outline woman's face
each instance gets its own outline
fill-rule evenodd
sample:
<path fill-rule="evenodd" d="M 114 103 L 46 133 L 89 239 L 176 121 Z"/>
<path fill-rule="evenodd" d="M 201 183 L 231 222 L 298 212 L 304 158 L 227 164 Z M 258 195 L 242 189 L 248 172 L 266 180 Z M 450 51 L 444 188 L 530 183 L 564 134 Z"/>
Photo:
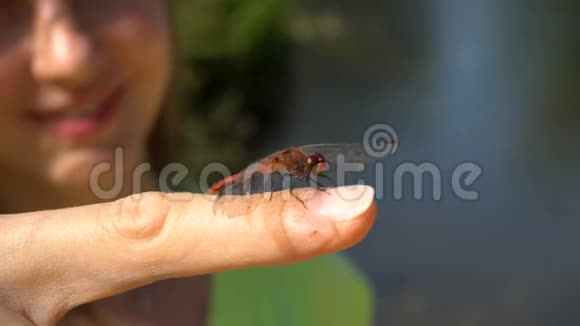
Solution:
<path fill-rule="evenodd" d="M 126 165 L 145 157 L 146 143 L 154 123 L 169 80 L 171 60 L 171 46 L 164 0 L 0 0 L 0 178 L 8 174 L 32 177 L 58 185 L 71 183 L 86 182 L 89 171 L 99 162 L 113 160 L 116 147 L 123 147 Z"/>

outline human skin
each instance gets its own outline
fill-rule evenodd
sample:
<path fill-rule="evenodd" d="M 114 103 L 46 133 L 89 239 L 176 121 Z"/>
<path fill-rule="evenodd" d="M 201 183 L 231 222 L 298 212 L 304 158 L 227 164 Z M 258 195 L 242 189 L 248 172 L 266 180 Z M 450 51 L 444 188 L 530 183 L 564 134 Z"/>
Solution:
<path fill-rule="evenodd" d="M 360 241 L 372 226 L 376 212 L 372 189 L 364 187 L 355 188 L 365 193 L 357 200 L 346 199 L 336 190 L 317 192 L 305 207 L 286 193 L 276 193 L 252 212 L 234 219 L 214 214 L 213 203 L 208 196 L 192 195 L 186 199 L 160 194 L 151 175 L 144 177 L 144 193 L 137 199 L 130 197 L 131 171 L 140 163 L 147 161 L 147 139 L 158 116 L 173 68 L 168 19 L 163 0 L 0 0 L 0 181 L 0 256 L 0 324 L 49 325 L 58 323 L 124 325 L 145 322 L 164 324 L 170 317 L 175 323 L 204 324 L 210 278 L 204 275 L 240 268 L 289 264 L 345 249 Z M 125 186 L 116 200 L 103 201 L 88 187 L 90 171 L 100 162 L 113 161 L 116 147 L 124 149 Z M 102 180 L 106 184 L 119 181 L 111 178 Z"/>

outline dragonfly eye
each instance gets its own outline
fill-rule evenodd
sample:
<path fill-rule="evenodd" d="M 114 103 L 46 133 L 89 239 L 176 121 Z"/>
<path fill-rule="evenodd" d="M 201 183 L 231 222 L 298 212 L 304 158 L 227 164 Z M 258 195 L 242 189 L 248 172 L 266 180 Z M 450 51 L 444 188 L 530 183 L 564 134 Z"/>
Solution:
<path fill-rule="evenodd" d="M 319 153 L 317 153 L 315 154 L 316 162 L 319 163 L 326 162 L 326 161 L 323 155 Z"/>

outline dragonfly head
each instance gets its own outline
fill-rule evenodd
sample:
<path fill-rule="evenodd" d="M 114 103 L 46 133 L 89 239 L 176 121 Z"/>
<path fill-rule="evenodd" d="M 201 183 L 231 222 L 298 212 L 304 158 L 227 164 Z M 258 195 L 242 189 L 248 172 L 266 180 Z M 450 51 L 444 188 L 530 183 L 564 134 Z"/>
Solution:
<path fill-rule="evenodd" d="M 319 153 L 314 153 L 316 154 L 309 155 L 307 158 L 306 162 L 307 166 L 307 170 L 310 172 L 314 172 L 314 174 L 318 175 L 322 173 L 328 169 L 328 163 L 324 156 L 323 155 Z"/>

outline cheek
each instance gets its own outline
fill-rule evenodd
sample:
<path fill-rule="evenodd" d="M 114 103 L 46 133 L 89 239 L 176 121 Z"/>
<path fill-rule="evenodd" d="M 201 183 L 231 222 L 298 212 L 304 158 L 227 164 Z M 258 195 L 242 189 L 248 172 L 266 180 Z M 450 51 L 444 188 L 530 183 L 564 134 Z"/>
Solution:
<path fill-rule="evenodd" d="M 106 37 L 107 47 L 117 62 L 114 66 L 124 70 L 130 81 L 130 89 L 129 108 L 125 113 L 124 122 L 132 127 L 123 129 L 121 137 L 127 139 L 132 139 L 144 145 L 158 118 L 164 97 L 171 79 L 173 56 L 170 32 L 166 14 L 161 1 L 147 0 L 125 0 L 118 3 L 117 18 L 110 19 L 103 33 Z"/>
<path fill-rule="evenodd" d="M 30 107 L 32 99 L 31 81 L 27 73 L 29 67 L 25 47 L 17 40 L 9 45 L 0 46 L 0 166 L 4 169 L 11 167 L 16 167 L 26 170 L 39 169 L 45 158 L 38 154 L 39 140 L 37 130 L 32 125 L 25 123 L 24 118 L 23 108 Z M 0 175 L 3 175 L 1 170 Z"/>
<path fill-rule="evenodd" d="M 159 1 L 148 0 L 138 1 L 139 5 L 130 5 L 134 1 L 126 0 L 125 6 L 117 9 L 115 17 L 111 17 L 108 23 L 103 25 L 104 29 L 103 33 L 107 47 L 112 48 L 127 67 L 131 67 L 138 73 L 149 76 L 157 74 L 158 82 L 166 83 L 171 63 L 171 37 L 166 13 Z"/>
<path fill-rule="evenodd" d="M 141 136 L 145 136 L 152 129 L 152 125 L 158 116 L 161 105 L 171 78 L 173 58 L 170 30 L 164 6 L 162 1 L 148 0 L 126 0 L 118 2 L 120 7 L 116 10 L 116 17 L 111 17 L 103 33 L 107 46 L 115 57 L 115 68 L 124 70 L 131 83 L 131 94 L 132 110 L 127 111 L 129 121 L 136 122 L 133 126 L 133 132 L 139 132 Z"/>

